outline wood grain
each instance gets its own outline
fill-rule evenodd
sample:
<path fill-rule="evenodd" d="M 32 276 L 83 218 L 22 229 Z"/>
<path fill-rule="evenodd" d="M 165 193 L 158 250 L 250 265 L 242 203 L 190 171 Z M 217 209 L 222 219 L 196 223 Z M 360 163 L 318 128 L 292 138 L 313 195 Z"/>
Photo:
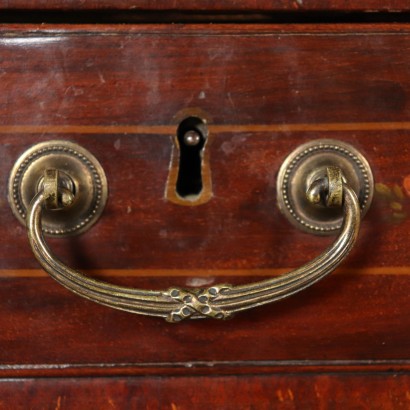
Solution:
<path fill-rule="evenodd" d="M 301 143 L 321 136 L 313 132 L 302 133 L 294 132 L 285 138 L 279 133 L 224 133 L 211 135 L 210 160 L 213 183 L 214 198 L 203 206 L 188 208 L 169 203 L 163 199 L 171 155 L 172 141 L 169 135 L 110 134 L 105 136 L 76 134 L 68 137 L 96 154 L 107 174 L 110 192 L 109 202 L 103 217 L 93 229 L 81 237 L 50 241 L 55 252 L 71 265 L 84 269 L 261 269 L 298 267 L 323 251 L 332 239 L 314 237 L 292 228 L 276 207 L 275 198 L 276 173 L 287 154 Z M 408 217 L 396 218 L 390 203 L 399 201 L 403 214 L 409 211 L 410 199 L 404 194 L 403 181 L 410 172 L 406 161 L 408 149 L 402 131 L 360 131 L 354 132 L 322 133 L 323 137 L 339 138 L 361 148 L 373 167 L 376 181 L 392 188 L 397 185 L 403 193 L 403 198 L 387 198 L 377 196 L 371 210 L 364 220 L 359 243 L 344 267 L 352 268 L 386 266 L 409 266 L 410 245 L 406 239 L 409 223 Z M 0 263 L 0 269 L 24 269 L 38 267 L 28 246 L 24 228 L 13 217 L 4 197 L 0 214 L 5 224 L 2 228 L 3 253 Z M 6 176 L 20 152 L 40 139 L 38 135 L 24 134 L 24 136 L 3 134 L 0 151 Z M 7 180 L 3 177 L 0 187 L 5 193 Z M 55 135 L 46 134 L 40 140 L 55 139 Z M 112 259 L 112 249 L 117 256 Z M 113 148 L 120 143 L 120 149 Z"/>
<path fill-rule="evenodd" d="M 271 372 L 279 367 L 340 366 L 345 369 L 354 363 L 362 370 L 370 363 L 373 371 L 410 369 L 409 320 L 409 289 L 410 243 L 408 239 L 410 202 L 407 182 L 410 174 L 408 137 L 410 128 L 409 25 L 245 26 L 130 26 L 3 26 L 0 31 L 0 189 L 3 194 L 0 199 L 0 301 L 0 375 L 7 376 L 88 375 L 129 374 L 173 374 L 207 372 Z M 312 237 L 291 227 L 276 208 L 275 177 L 284 158 L 301 143 L 318 138 L 335 138 L 353 144 L 370 160 L 380 191 L 363 223 L 358 245 L 339 273 L 294 298 L 241 315 L 229 322 L 201 321 L 174 326 L 159 320 L 117 312 L 78 298 L 43 275 L 19 275 L 12 272 L 31 272 L 38 267 L 28 245 L 23 226 L 16 221 L 7 206 L 6 190 L 8 174 L 19 154 L 36 142 L 58 138 L 76 141 L 95 154 L 107 173 L 110 195 L 104 216 L 92 230 L 80 237 L 49 241 L 53 251 L 69 264 L 116 283 L 156 289 L 172 285 L 199 286 L 219 282 L 245 283 L 272 269 L 275 274 L 304 263 L 323 251 L 332 239 Z M 209 150 L 214 196 L 206 205 L 184 208 L 163 200 L 174 134 L 181 116 L 200 110 L 210 125 Z"/>
<path fill-rule="evenodd" d="M 325 374 L 310 376 L 301 374 L 293 376 L 277 375 L 244 377 L 236 376 L 227 377 L 119 378 L 109 379 L 105 378 L 89 379 L 85 378 L 29 380 L 8 380 L 0 382 L 0 409 L 28 409 L 47 408 L 60 409 L 97 408 L 102 410 L 123 409 L 177 410 L 214 408 L 230 410 L 243 409 L 255 409 L 266 410 L 274 408 L 282 410 L 302 408 L 306 410 L 323 409 L 353 409 L 392 410 L 405 409 L 409 407 L 410 395 L 408 389 L 410 379 L 407 374 L 389 374 L 331 375 Z"/>
<path fill-rule="evenodd" d="M 408 40 L 407 25 L 399 25 L 384 34 L 357 26 L 356 30 L 330 26 L 312 36 L 318 28 L 296 26 L 293 32 L 285 26 L 243 26 L 244 33 L 228 27 L 215 30 L 205 26 L 177 26 L 173 29 L 165 25 L 102 30 L 77 27 L 66 30 L 56 27 L 26 30 L 26 40 L 22 31 L 3 28 L 0 46 L 2 54 L 3 92 L 0 101 L 5 107 L 0 116 L 2 125 L 168 125 L 183 110 L 200 107 L 209 121 L 219 125 L 239 124 L 300 124 L 358 122 L 409 122 L 406 117 L 408 82 L 406 71 Z M 72 51 L 69 58 L 62 50 L 63 46 Z M 254 81 L 250 81 L 250 73 L 255 74 Z"/>
<path fill-rule="evenodd" d="M 230 124 L 224 125 L 210 124 L 209 128 L 212 133 L 223 133 L 228 132 L 232 133 L 245 132 L 272 132 L 327 131 L 351 131 L 410 130 L 410 122 L 365 122 L 345 123 L 308 123 L 254 124 Z M 0 125 L 0 132 L 6 134 L 113 134 L 141 134 L 145 135 L 154 134 L 175 134 L 175 125 L 113 125 L 115 126 L 84 125 Z"/>
<path fill-rule="evenodd" d="M 312 238 L 289 227 L 275 207 L 275 174 L 286 155 L 301 143 L 313 138 L 339 138 L 358 146 L 370 160 L 378 183 L 401 187 L 410 170 L 407 166 L 408 95 L 410 84 L 405 68 L 409 63 L 408 53 L 404 53 L 410 38 L 405 25 L 387 28 L 349 27 L 306 28 L 266 26 L 246 26 L 246 34 L 231 27 L 178 27 L 150 26 L 123 28 L 30 28 L 4 28 L 0 48 L 2 57 L 2 140 L 3 176 L 1 188 L 4 193 L 8 171 L 20 152 L 39 140 L 65 138 L 77 141 L 95 153 L 107 171 L 111 194 L 107 212 L 97 227 L 81 238 L 65 241 L 54 241 L 56 252 L 79 268 L 118 269 L 260 269 L 298 266 L 323 249 L 329 240 Z M 208 204 L 188 210 L 162 201 L 172 146 L 171 136 L 178 124 L 173 124 L 181 111 L 194 106 L 202 109 L 211 125 L 210 157 L 216 198 Z M 364 222 L 361 244 L 348 265 L 354 267 L 365 266 L 362 256 L 375 249 L 370 266 L 408 266 L 407 219 L 395 220 L 388 203 L 382 198 L 376 200 L 372 211 Z M 2 209 L 4 252 L 0 268 L 24 269 L 36 267 L 24 235 L 6 205 Z M 110 248 L 117 250 L 118 258 L 112 260 Z M 297 254 L 288 251 L 290 244 L 297 247 Z M 405 211 L 409 201 L 404 198 L 401 205 Z M 71 52 L 68 57 L 61 51 L 63 46 Z M 119 229 L 125 220 L 128 229 Z M 249 237 L 256 246 L 249 246 Z M 72 250 L 81 247 L 81 253 Z"/>
<path fill-rule="evenodd" d="M 188 372 L 236 372 L 242 369 L 253 373 L 263 366 L 267 372 L 277 367 L 322 365 L 345 368 L 350 364 L 372 368 L 373 361 L 385 370 L 410 366 L 408 329 L 410 325 L 409 315 L 408 278 L 394 275 L 333 275 L 296 297 L 242 314 L 229 321 L 223 322 L 212 320 L 194 321 L 173 325 L 162 320 L 128 314 L 103 307 L 75 296 L 49 278 L 2 278 L 0 287 L 1 313 L 0 355 L 1 373 L 11 378 L 13 373 L 28 371 L 32 375 L 47 375 L 55 366 L 77 373 L 119 373 L 144 374 L 149 371 L 154 374 Z M 170 277 L 134 278 L 109 279 L 120 284 L 145 288 L 153 288 L 192 284 L 192 279 Z M 204 284 L 219 282 L 242 283 L 249 278 L 237 277 L 213 277 L 199 283 Z"/>
<path fill-rule="evenodd" d="M 134 269 L 100 269 L 82 270 L 85 275 L 109 278 L 120 277 L 194 277 L 194 278 L 207 277 L 212 273 L 212 275 L 222 277 L 238 276 L 257 277 L 274 277 L 285 273 L 291 270 L 291 268 L 269 268 L 265 269 L 211 269 L 213 270 L 205 269 Z M 342 267 L 335 270 L 332 274 L 351 275 L 410 275 L 410 266 L 399 267 L 369 267 L 367 268 L 361 267 L 357 269 Z M 45 277 L 49 276 L 43 269 L 5 269 L 0 271 L 0 277 L 22 278 Z"/>

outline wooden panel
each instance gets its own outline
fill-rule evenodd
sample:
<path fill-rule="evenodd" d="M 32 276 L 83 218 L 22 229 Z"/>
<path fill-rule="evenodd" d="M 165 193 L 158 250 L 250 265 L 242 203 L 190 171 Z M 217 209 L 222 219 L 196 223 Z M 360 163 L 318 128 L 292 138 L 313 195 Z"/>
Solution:
<path fill-rule="evenodd" d="M 220 377 L 205 378 L 207 377 L 150 378 L 77 379 L 9 380 L 0 382 L 0 409 L 28 409 L 46 408 L 61 409 L 96 408 L 101 410 L 124 409 L 176 410 L 213 408 L 230 410 L 243 409 L 254 409 L 266 410 L 274 408 L 284 410 L 302 408 L 306 410 L 343 408 L 348 409 L 396 410 L 409 408 L 410 395 L 408 389 L 410 379 L 408 375 L 399 374 L 389 375 L 384 374 L 374 375 L 332 375 L 324 374 L 315 376 L 298 375 L 288 376 Z"/>
<path fill-rule="evenodd" d="M 96 227 L 83 236 L 64 240 L 52 239 L 53 249 L 69 263 L 80 268 L 93 269 L 159 269 L 198 270 L 207 275 L 207 270 L 219 270 L 256 269 L 255 274 L 270 274 L 270 269 L 285 269 L 299 266 L 324 250 L 332 239 L 312 236 L 291 227 L 276 207 L 275 192 L 276 173 L 287 154 L 300 144 L 314 138 L 334 138 L 349 142 L 363 151 L 373 167 L 376 181 L 391 189 L 398 186 L 404 196 L 400 198 L 377 196 L 371 210 L 364 221 L 359 243 L 344 267 L 355 269 L 372 269 L 380 266 L 400 267 L 409 265 L 410 245 L 405 236 L 410 224 L 407 216 L 410 206 L 410 199 L 405 193 L 404 185 L 410 172 L 408 164 L 407 130 L 372 131 L 268 132 L 253 132 L 251 125 L 248 132 L 216 132 L 211 134 L 210 155 L 214 197 L 208 203 L 198 207 L 179 206 L 163 200 L 173 142 L 170 137 L 176 127 L 170 126 L 169 133 L 139 134 L 134 133 L 92 134 L 64 133 L 44 131 L 40 134 L 3 134 L 0 149 L 5 178 L 0 181 L 0 190 L 6 191 L 7 175 L 19 153 L 37 141 L 58 138 L 74 140 L 95 153 L 107 172 L 110 191 L 110 199 L 103 217 Z M 6 223 L 1 229 L 4 246 L 0 269 L 24 269 L 37 267 L 22 227 L 11 213 L 4 195 L 0 214 Z M 390 207 L 396 201 L 403 210 L 396 211 Z M 114 248 L 117 258 L 111 257 Z"/>
<path fill-rule="evenodd" d="M 324 248 L 330 240 L 310 236 L 291 228 L 275 207 L 275 185 L 276 173 L 287 154 L 300 144 L 315 138 L 336 138 L 352 143 L 366 155 L 374 169 L 376 181 L 391 190 L 396 186 L 402 196 L 378 196 L 371 212 L 364 222 L 361 242 L 349 261 L 350 267 L 408 266 L 409 244 L 405 237 L 408 227 L 408 174 L 406 137 L 410 130 L 409 105 L 410 82 L 407 72 L 410 35 L 404 26 L 381 27 L 376 30 L 360 27 L 327 27 L 322 34 L 318 28 L 246 26 L 246 32 L 226 27 L 147 27 L 93 28 L 12 30 L 4 29 L 0 42 L 1 62 L 0 129 L 3 143 L 0 148 L 4 178 L 0 181 L 2 192 L 6 189 L 7 175 L 19 153 L 39 140 L 67 138 L 78 142 L 96 154 L 107 172 L 111 193 L 107 212 L 99 225 L 83 237 L 62 241 L 54 240 L 57 252 L 79 267 L 105 269 L 249 269 L 286 268 L 299 265 Z M 177 119 L 182 111 L 199 108 L 210 124 L 210 156 L 214 199 L 201 207 L 181 207 L 163 200 Z M 36 267 L 20 226 L 4 205 L 1 209 L 4 248 L 1 269 L 24 269 Z M 397 202 L 402 211 L 391 209 L 391 202 Z M 120 257 L 112 259 L 111 246 Z M 364 264 L 363 253 L 373 257 Z M 73 252 L 71 247 L 81 247 L 81 252 Z M 296 253 L 289 250 L 291 245 L 297 247 Z M 119 228 L 124 221 L 127 229 Z"/>
<path fill-rule="evenodd" d="M 173 325 L 159 319 L 136 316 L 103 307 L 73 295 L 48 278 L 2 279 L 0 289 L 1 310 L 0 325 L 3 330 L 0 335 L 0 374 L 12 378 L 14 371 L 21 375 L 38 375 L 82 373 L 89 374 L 110 373 L 131 374 L 164 373 L 253 372 L 270 371 L 288 366 L 307 368 L 317 365 L 326 368 L 336 368 L 354 365 L 360 368 L 389 369 L 409 368 L 409 318 L 408 277 L 391 275 L 341 275 L 335 274 L 301 294 L 283 302 L 241 314 L 229 321 L 194 321 Z M 153 278 L 116 278 L 117 283 L 146 287 L 169 286 L 175 282 L 185 286 L 189 281 L 178 278 L 157 277 Z M 223 281 L 238 282 L 235 278 L 217 278 Z"/>
<path fill-rule="evenodd" d="M 226 11 L 238 10 L 249 11 L 275 11 L 284 10 L 288 11 L 307 10 L 367 10 L 372 11 L 376 10 L 389 11 L 409 10 L 409 3 L 405 0 L 391 0 L 387 1 L 377 0 L 364 0 L 359 2 L 354 0 L 312 0 L 308 1 L 298 0 L 277 0 L 273 2 L 269 0 L 221 0 L 217 2 L 210 0 L 202 0 L 198 1 L 190 0 L 92 0 L 85 1 L 81 0 L 62 1 L 53 0 L 2 0 L 0 3 L 0 8 L 9 9 L 75 10 L 80 9 L 85 10 L 108 9 L 135 10 L 181 10 Z"/>
<path fill-rule="evenodd" d="M 49 374 L 56 370 L 89 374 L 127 371 L 131 374 L 192 371 L 241 369 L 284 366 L 365 366 L 374 359 L 373 369 L 409 368 L 409 222 L 410 190 L 407 140 L 410 130 L 409 99 L 410 25 L 354 26 L 144 26 L 2 27 L 0 34 L 0 141 L 1 196 L 0 321 L 0 371 L 2 375 Z M 243 314 L 228 322 L 203 321 L 176 325 L 111 310 L 80 299 L 38 271 L 23 229 L 9 211 L 5 194 L 8 174 L 18 154 L 36 142 L 57 138 L 75 140 L 96 154 L 106 171 L 110 188 L 109 204 L 100 223 L 83 237 L 49 241 L 57 254 L 74 266 L 94 271 L 112 282 L 159 289 L 174 284 L 196 286 L 223 281 L 238 283 L 281 272 L 304 263 L 326 247 L 331 238 L 317 238 L 297 231 L 284 220 L 275 206 L 275 182 L 278 168 L 288 153 L 302 143 L 315 138 L 336 138 L 353 144 L 365 154 L 373 168 L 379 190 L 373 207 L 364 222 L 358 245 L 339 273 L 288 301 Z M 198 112 L 210 123 L 210 159 L 214 197 L 205 205 L 183 208 L 164 199 L 174 133 L 182 112 Z"/>
<path fill-rule="evenodd" d="M 409 121 L 407 96 L 410 88 L 406 67 L 408 62 L 409 30 L 407 25 L 370 27 L 366 26 L 268 26 L 187 26 L 141 26 L 89 26 L 75 26 L 69 31 L 60 26 L 50 26 L 49 30 L 37 26 L 30 30 L 2 28 L 0 45 L 2 70 L 0 103 L 3 108 L 0 117 L 2 126 L 9 125 L 71 125 L 171 125 L 181 110 L 198 107 L 206 113 L 207 120 L 216 124 L 236 125 L 395 122 Z M 352 131 L 358 131 L 362 126 L 357 125 Z M 255 130 L 243 128 L 246 133 Z"/>

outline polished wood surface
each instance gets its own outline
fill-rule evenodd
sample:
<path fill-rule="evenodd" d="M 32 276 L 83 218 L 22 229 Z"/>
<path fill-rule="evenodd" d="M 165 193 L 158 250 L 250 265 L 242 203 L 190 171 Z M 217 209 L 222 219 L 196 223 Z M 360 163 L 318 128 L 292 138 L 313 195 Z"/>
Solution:
<path fill-rule="evenodd" d="M 96 408 L 100 410 L 135 409 L 164 410 L 213 409 L 235 410 L 239 408 L 265 410 L 274 409 L 285 410 L 302 409 L 306 410 L 325 409 L 358 409 L 389 410 L 408 409 L 410 397 L 408 390 L 409 376 L 400 374 L 366 374 L 356 375 L 347 374 L 341 375 L 326 374 L 316 375 L 285 375 L 251 376 L 246 378 L 239 376 L 207 378 L 203 377 L 141 378 L 97 378 L 47 379 L 9 380 L 0 382 L 0 409 L 63 409 Z"/>
<path fill-rule="evenodd" d="M 280 133 L 240 132 L 211 134 L 210 163 L 213 181 L 213 199 L 200 207 L 179 206 L 163 200 L 173 142 L 167 134 L 142 135 L 117 133 L 105 135 L 57 134 L 3 134 L 3 145 L 0 149 L 4 169 L 9 170 L 20 153 L 37 141 L 60 138 L 76 141 L 97 155 L 107 173 L 110 191 L 110 197 L 104 216 L 97 226 L 81 237 L 62 240 L 52 239 L 53 249 L 69 263 L 80 268 L 97 269 L 147 270 L 152 269 L 173 270 L 203 270 L 205 275 L 212 274 L 212 270 L 256 270 L 266 269 L 269 275 L 269 269 L 297 267 L 321 252 L 330 242 L 331 238 L 314 237 L 292 228 L 276 207 L 275 198 L 276 173 L 287 154 L 300 144 L 314 138 L 339 138 L 361 148 L 373 167 L 376 181 L 392 189 L 397 185 L 401 190 L 403 198 L 390 199 L 377 195 L 372 208 L 364 221 L 358 245 L 343 268 L 366 269 L 386 266 L 389 272 L 394 273 L 394 267 L 408 266 L 410 245 L 403 237 L 407 231 L 409 223 L 406 213 L 410 203 L 403 186 L 406 175 L 410 173 L 406 160 L 406 148 L 401 131 L 295 132 L 285 139 Z M 4 252 L 0 264 L 1 270 L 37 268 L 22 227 L 5 205 L 0 212 L 8 223 L 3 229 Z M 398 202 L 402 208 L 399 212 L 391 208 L 391 202 Z M 2 182 L 3 191 L 7 189 L 5 177 Z M 116 258 L 112 258 L 112 249 L 117 254 Z M 121 144 L 117 150 L 113 144 Z"/>
<path fill-rule="evenodd" d="M 103 307 L 71 294 L 49 278 L 2 278 L 0 292 L 2 303 L 0 346 L 0 375 L 5 377 L 39 375 L 156 374 L 179 374 L 287 371 L 286 367 L 305 370 L 317 367 L 337 371 L 346 371 L 352 366 L 362 370 L 373 368 L 377 370 L 409 370 L 408 352 L 410 347 L 407 331 L 410 325 L 409 318 L 408 277 L 392 275 L 339 275 L 335 274 L 301 294 L 282 302 L 237 315 L 230 321 L 194 321 L 173 325 L 159 319 L 136 316 Z M 149 278 L 115 278 L 117 283 L 145 287 L 166 287 L 173 284 L 190 285 L 193 279 L 166 277 Z M 236 283 L 244 280 L 230 277 L 217 279 Z M 207 284 L 215 281 L 211 278 L 200 281 L 197 277 L 196 283 Z"/>
<path fill-rule="evenodd" d="M 345 409 L 356 400 L 371 409 L 370 395 L 386 405 L 372 408 L 406 408 L 408 376 L 390 376 L 410 370 L 409 317 L 410 262 L 409 253 L 410 171 L 408 137 L 410 130 L 409 25 L 244 26 L 134 25 L 128 26 L 3 26 L 0 30 L 0 167 L 1 171 L 0 242 L 0 375 L 6 378 L 152 375 L 145 379 L 59 379 L 1 381 L 0 403 L 6 409 L 16 391 L 24 391 L 28 406 L 38 407 L 42 398 L 70 409 L 75 386 L 81 390 L 77 400 L 85 400 L 90 390 L 102 409 L 111 400 L 119 408 L 141 393 L 155 401 L 154 387 L 163 388 L 161 396 L 168 408 L 206 402 L 205 392 L 215 391 L 219 382 L 227 387 L 213 395 L 211 405 L 222 408 L 235 393 L 260 409 L 276 403 L 284 408 L 308 408 L 332 396 Z M 316 138 L 335 138 L 351 143 L 369 159 L 377 182 L 375 202 L 364 221 L 357 247 L 338 272 L 308 290 L 285 301 L 242 314 L 227 322 L 199 321 L 172 325 L 158 319 L 141 317 L 109 309 L 84 300 L 64 289 L 39 270 L 23 230 L 7 206 L 6 190 L 8 174 L 19 154 L 38 141 L 67 139 L 80 143 L 96 155 L 108 175 L 109 201 L 103 217 L 93 229 L 81 237 L 48 240 L 56 253 L 69 264 L 113 283 L 157 289 L 176 284 L 191 287 L 223 282 L 240 283 L 280 273 L 302 264 L 321 252 L 333 240 L 300 233 L 282 217 L 275 203 L 276 174 L 285 156 L 302 143 Z M 209 158 L 214 196 L 205 204 L 193 207 L 174 205 L 164 199 L 175 132 L 180 119 L 197 111 L 209 122 Z M 195 386 L 195 394 L 182 396 L 182 386 Z M 255 376 L 218 378 L 214 375 L 255 374 Z M 345 375 L 356 370 L 366 376 Z M 165 375 L 179 376 L 166 379 L 155 377 Z"/>
<path fill-rule="evenodd" d="M 323 33 L 315 26 L 245 26 L 246 32 L 227 26 L 212 28 L 206 26 L 88 27 L 38 29 L 4 28 L 0 47 L 2 55 L 1 133 L 4 176 L 1 188 L 6 191 L 7 175 L 18 155 L 37 141 L 60 138 L 76 141 L 96 154 L 107 172 L 110 189 L 109 203 L 103 219 L 93 230 L 80 238 L 52 241 L 58 254 L 77 267 L 91 269 L 142 269 L 197 270 L 282 269 L 298 266 L 322 250 L 330 239 L 312 237 L 290 227 L 275 206 L 276 174 L 284 158 L 301 143 L 317 138 L 337 138 L 353 144 L 367 157 L 374 170 L 376 182 L 391 191 L 390 195 L 377 195 L 371 211 L 364 221 L 360 244 L 344 268 L 375 268 L 383 266 L 390 272 L 396 267 L 408 266 L 409 242 L 405 240 L 408 224 L 407 211 L 409 204 L 405 183 L 408 174 L 406 136 L 410 127 L 408 115 L 410 84 L 406 69 L 410 58 L 403 52 L 410 38 L 406 25 L 372 27 L 325 26 Z M 209 147 L 214 199 L 199 207 L 182 207 L 163 200 L 175 131 L 181 113 L 196 112 L 199 108 L 210 125 Z M 24 269 L 37 267 L 21 227 L 5 205 L 1 209 L 4 243 L 0 269 Z M 112 247 L 118 256 L 112 258 Z"/>

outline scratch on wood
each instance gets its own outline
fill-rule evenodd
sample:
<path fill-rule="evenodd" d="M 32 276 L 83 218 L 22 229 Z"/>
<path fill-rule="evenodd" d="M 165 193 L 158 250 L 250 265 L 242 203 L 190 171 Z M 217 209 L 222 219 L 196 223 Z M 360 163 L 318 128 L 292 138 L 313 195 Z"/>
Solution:
<path fill-rule="evenodd" d="M 58 396 L 57 401 L 56 407 L 55 410 L 60 410 L 61 408 L 61 396 Z"/>
<path fill-rule="evenodd" d="M 319 387 L 316 383 L 314 387 L 315 393 L 317 398 L 319 399 L 321 398 L 321 394 L 319 390 Z"/>
<path fill-rule="evenodd" d="M 294 401 L 294 395 L 291 389 L 289 389 L 287 390 L 290 400 L 293 401 Z"/>

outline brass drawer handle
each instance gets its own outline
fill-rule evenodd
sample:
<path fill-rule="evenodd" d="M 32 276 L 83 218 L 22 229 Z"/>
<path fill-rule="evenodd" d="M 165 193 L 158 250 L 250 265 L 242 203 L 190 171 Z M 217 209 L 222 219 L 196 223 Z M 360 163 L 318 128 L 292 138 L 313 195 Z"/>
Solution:
<path fill-rule="evenodd" d="M 114 285 L 88 277 L 64 264 L 51 252 L 43 236 L 42 217 L 45 209 L 63 207 L 72 203 L 72 198 L 62 188 L 62 177 L 58 170 L 52 169 L 45 172 L 42 183 L 42 187 L 32 200 L 28 207 L 26 221 L 28 236 L 33 253 L 43 268 L 58 282 L 78 295 L 104 305 L 117 309 L 134 313 L 162 317 L 171 322 L 178 322 L 187 318 L 197 319 L 210 317 L 218 319 L 227 319 L 237 312 L 249 309 L 286 298 L 312 285 L 333 271 L 349 253 L 356 241 L 360 225 L 360 204 L 354 191 L 344 180 L 340 167 L 326 167 L 326 173 L 310 183 L 307 198 L 313 202 L 323 201 L 323 207 L 336 206 L 343 208 L 343 222 L 339 235 L 333 244 L 320 255 L 303 266 L 288 273 L 275 278 L 239 286 L 224 284 L 215 285 L 207 288 L 185 289 L 174 287 L 160 291 L 138 289 Z"/>

